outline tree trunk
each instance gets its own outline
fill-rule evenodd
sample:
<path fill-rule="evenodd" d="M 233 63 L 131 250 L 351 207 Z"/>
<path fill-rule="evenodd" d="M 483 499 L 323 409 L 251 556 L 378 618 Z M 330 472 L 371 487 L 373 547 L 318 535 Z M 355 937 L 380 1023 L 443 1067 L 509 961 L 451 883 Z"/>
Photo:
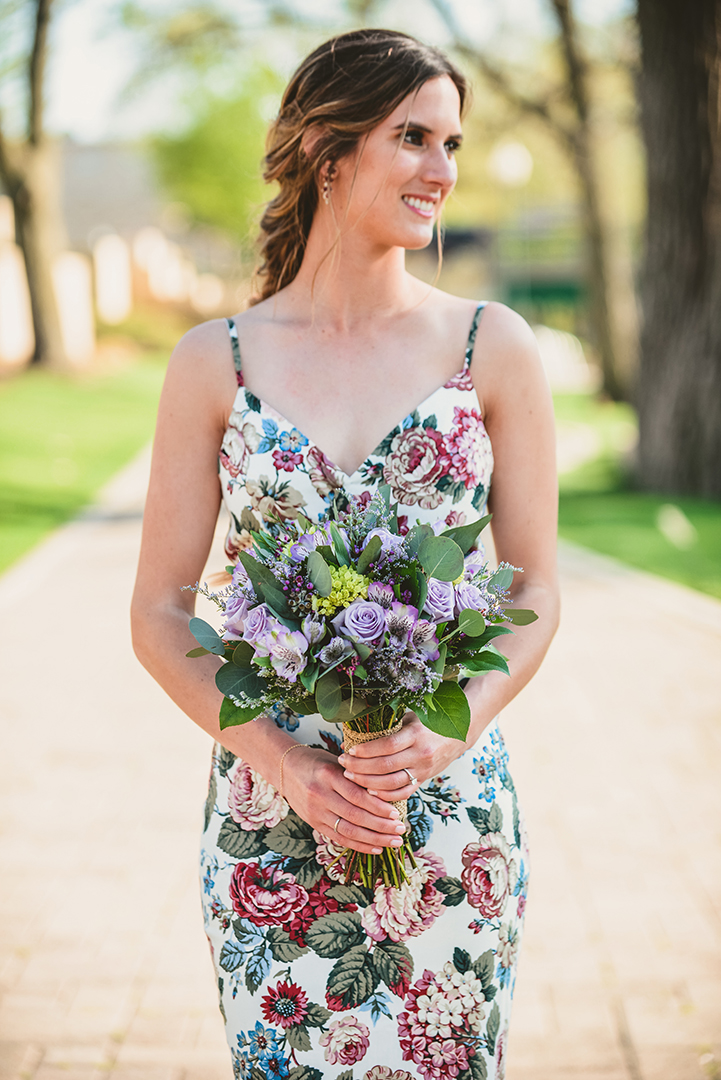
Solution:
<path fill-rule="evenodd" d="M 638 474 L 641 486 L 653 490 L 721 497 L 721 136 L 719 130 L 719 35 L 721 31 L 721 0 L 637 0 L 642 49 L 641 101 L 643 130 L 647 154 L 648 216 L 645 259 L 641 285 L 643 320 L 637 399 L 640 431 Z"/>
<path fill-rule="evenodd" d="M 64 370 L 70 366 L 64 349 L 60 321 L 52 275 L 52 264 L 62 247 L 63 227 L 61 214 L 57 204 L 57 162 L 53 147 L 44 141 L 40 145 L 24 147 L 11 193 L 15 214 L 17 242 L 23 252 L 30 296 L 35 342 L 33 362 Z"/>

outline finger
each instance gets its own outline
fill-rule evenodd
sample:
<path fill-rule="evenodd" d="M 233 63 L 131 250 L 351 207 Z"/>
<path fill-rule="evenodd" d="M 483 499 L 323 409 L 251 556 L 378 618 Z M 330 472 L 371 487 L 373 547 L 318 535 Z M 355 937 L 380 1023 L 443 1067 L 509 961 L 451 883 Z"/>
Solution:
<path fill-rule="evenodd" d="M 360 804 L 362 800 L 352 801 L 340 799 L 333 799 L 329 804 L 328 814 L 333 813 L 333 821 L 339 815 L 344 821 L 374 834 L 375 842 L 382 842 L 387 845 L 396 835 L 402 835 L 405 830 L 399 814 L 397 808 L 388 806 L 387 800 L 369 796 L 368 800 L 379 806 L 382 812 L 382 816 L 370 811 Z"/>
<path fill-rule="evenodd" d="M 378 819 L 382 825 L 380 831 L 391 831 L 399 817 L 398 811 L 391 807 L 389 808 L 385 800 L 380 799 L 378 795 L 370 793 L 365 785 L 348 780 L 341 775 L 334 784 L 334 790 L 347 802 Z"/>
<path fill-rule="evenodd" d="M 392 835 L 377 833 L 341 816 L 340 820 L 334 819 L 332 836 L 335 842 L 353 847 L 358 850 L 362 847 L 370 852 L 379 853 L 384 847 L 397 848 L 403 844 L 403 835 L 408 827 L 403 823 L 398 823 L 397 827 L 400 831 Z"/>
<path fill-rule="evenodd" d="M 394 774 L 407 768 L 413 772 L 414 766 L 418 764 L 419 755 L 417 748 L 410 748 L 393 755 L 388 755 L 371 759 L 349 759 L 343 768 L 345 777 L 354 780 L 358 777 L 363 784 L 367 785 L 368 777 Z"/>
<path fill-rule="evenodd" d="M 339 759 L 343 765 L 343 759 L 349 756 L 353 758 L 372 758 L 396 753 L 411 746 L 415 740 L 415 733 L 412 727 L 404 727 L 398 732 L 376 739 L 349 747 Z"/>
<path fill-rule="evenodd" d="M 380 791 L 384 796 L 387 791 L 393 791 L 410 786 L 414 788 L 420 783 L 411 770 L 403 769 L 385 774 L 356 774 L 350 777 L 353 782 L 363 787 L 372 794 Z"/>

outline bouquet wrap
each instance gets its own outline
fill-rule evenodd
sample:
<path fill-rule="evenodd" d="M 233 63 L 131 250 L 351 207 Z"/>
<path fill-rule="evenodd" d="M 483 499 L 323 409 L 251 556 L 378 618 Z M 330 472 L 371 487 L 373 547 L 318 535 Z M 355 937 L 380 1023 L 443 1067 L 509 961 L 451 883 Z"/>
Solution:
<path fill-rule="evenodd" d="M 394 720 L 392 726 L 381 730 L 372 730 L 368 731 L 355 729 L 347 722 L 343 722 L 343 739 L 345 752 L 353 746 L 372 741 L 400 731 L 403 725 L 402 718 Z M 392 804 L 400 813 L 402 821 L 407 822 L 407 800 L 397 800 Z"/>

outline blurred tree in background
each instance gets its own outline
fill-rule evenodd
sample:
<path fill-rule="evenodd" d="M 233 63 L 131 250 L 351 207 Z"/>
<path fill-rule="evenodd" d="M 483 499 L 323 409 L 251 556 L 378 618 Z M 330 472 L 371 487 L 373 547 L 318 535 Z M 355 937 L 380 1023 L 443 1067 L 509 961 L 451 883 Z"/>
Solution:
<path fill-rule="evenodd" d="M 640 427 L 639 480 L 645 488 L 721 497 L 721 50 L 721 0 L 637 0 L 643 63 L 641 82 L 642 126 L 647 149 L 648 209 L 645 260 L 640 281 L 644 320 L 637 400 Z"/>
<path fill-rule="evenodd" d="M 23 253 L 29 286 L 35 343 L 34 361 L 61 369 L 67 366 L 63 345 L 52 275 L 53 260 L 63 246 L 64 227 L 60 208 L 58 167 L 53 142 L 48 139 L 44 124 L 44 87 L 47 59 L 51 0 L 3 0 L 0 6 L 0 81 L 12 83 L 17 95 L 12 124 L 0 115 L 0 180 L 13 205 L 17 242 Z"/>

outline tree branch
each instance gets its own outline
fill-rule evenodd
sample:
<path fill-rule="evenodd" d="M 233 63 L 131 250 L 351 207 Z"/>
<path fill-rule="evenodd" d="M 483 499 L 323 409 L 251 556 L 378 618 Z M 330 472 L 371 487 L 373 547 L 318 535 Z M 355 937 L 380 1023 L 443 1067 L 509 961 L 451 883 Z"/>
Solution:
<path fill-rule="evenodd" d="M 490 61 L 481 50 L 465 42 L 463 32 L 456 20 L 455 14 L 448 0 L 430 0 L 431 4 L 442 18 L 453 39 L 453 48 L 477 67 L 492 86 L 514 107 L 541 120 L 574 152 L 576 144 L 576 130 L 567 125 L 554 115 L 549 97 L 532 98 L 524 94 L 514 86 L 509 75 Z"/>
<path fill-rule="evenodd" d="M 567 67 L 570 96 L 576 110 L 581 126 L 588 123 L 589 105 L 587 90 L 587 65 L 579 47 L 576 25 L 571 8 L 571 0 L 551 0 L 560 28 L 562 48 Z"/>
<path fill-rule="evenodd" d="M 50 7 L 52 0 L 36 0 L 34 39 L 28 68 L 29 92 L 28 141 L 35 146 L 43 139 L 43 94 L 44 76 L 47 54 L 47 37 L 50 14 Z"/>
<path fill-rule="evenodd" d="M 9 150 L 2 127 L 2 118 L 0 115 L 0 178 L 8 194 L 12 196 L 18 185 L 19 178 L 12 164 Z"/>

